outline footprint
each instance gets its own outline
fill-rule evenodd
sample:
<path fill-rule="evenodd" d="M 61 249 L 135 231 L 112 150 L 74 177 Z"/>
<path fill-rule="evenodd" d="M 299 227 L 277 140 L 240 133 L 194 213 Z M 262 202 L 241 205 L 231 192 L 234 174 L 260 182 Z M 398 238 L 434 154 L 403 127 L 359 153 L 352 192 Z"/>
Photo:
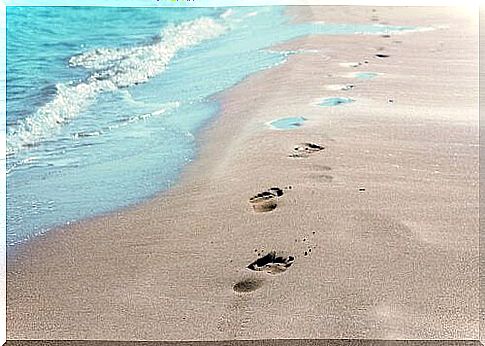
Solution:
<path fill-rule="evenodd" d="M 344 63 L 339 63 L 340 66 L 345 67 L 350 67 L 355 68 L 362 65 L 362 63 L 360 62 L 342 62 Z"/>
<path fill-rule="evenodd" d="M 332 182 L 334 178 L 333 176 L 326 174 L 322 174 L 317 177 L 317 178 L 321 179 L 327 182 Z"/>
<path fill-rule="evenodd" d="M 356 78 L 365 80 L 369 80 L 374 78 L 378 76 L 380 74 L 373 72 L 358 72 L 348 75 L 352 78 Z"/>
<path fill-rule="evenodd" d="M 271 193 L 277 197 L 279 197 L 283 195 L 283 190 L 277 187 L 273 187 L 267 190 Z"/>
<path fill-rule="evenodd" d="M 254 313 L 254 309 L 257 304 L 249 293 L 255 291 L 245 291 L 244 287 L 242 292 L 233 291 L 236 293 L 231 303 L 227 305 L 217 322 L 217 327 L 218 331 L 231 338 L 239 338 L 248 334 L 248 331 L 253 320 Z M 250 284 L 250 290 L 253 286 L 255 284 Z M 236 283 L 233 288 L 237 285 Z"/>
<path fill-rule="evenodd" d="M 340 90 L 343 91 L 347 91 L 352 90 L 355 86 L 352 84 L 330 84 L 332 85 L 327 85 L 324 87 L 328 90 L 336 91 Z"/>
<path fill-rule="evenodd" d="M 277 206 L 277 200 L 275 195 L 267 191 L 260 193 L 250 198 L 249 202 L 253 207 L 253 209 L 257 212 L 266 212 L 274 210 Z"/>
<path fill-rule="evenodd" d="M 390 57 L 390 55 L 384 54 L 375 54 L 375 57 L 378 58 L 382 59 Z"/>
<path fill-rule="evenodd" d="M 249 278 L 250 279 L 245 279 L 238 282 L 234 284 L 233 288 L 234 292 L 239 293 L 249 293 L 254 291 L 260 288 L 263 284 L 263 280 L 259 279 Z"/>
<path fill-rule="evenodd" d="M 253 206 L 253 209 L 257 212 L 266 212 L 274 210 L 277 206 L 277 199 L 285 194 L 282 189 L 277 187 L 273 187 L 265 191 L 257 194 L 249 199 L 249 203 Z M 290 190 L 293 186 L 288 186 L 283 189 L 285 189 Z"/>
<path fill-rule="evenodd" d="M 275 129 L 284 130 L 286 130 L 298 128 L 302 126 L 303 124 L 307 119 L 304 117 L 298 116 L 300 117 L 293 117 L 281 118 L 274 120 L 269 123 L 269 126 Z"/>
<path fill-rule="evenodd" d="M 322 146 L 314 143 L 306 142 L 307 143 L 302 143 L 298 145 L 293 148 L 293 152 L 289 155 L 289 157 L 296 158 L 308 157 L 310 154 L 321 151 L 325 149 L 326 148 Z"/>
<path fill-rule="evenodd" d="M 354 86 L 353 84 L 348 84 L 344 85 L 344 86 L 340 88 L 340 90 L 345 91 L 351 90 L 355 87 Z"/>
<path fill-rule="evenodd" d="M 313 165 L 312 167 L 316 169 L 316 170 L 327 171 L 331 171 L 332 169 L 331 167 L 324 165 Z"/>
<path fill-rule="evenodd" d="M 272 251 L 248 265 L 247 268 L 254 271 L 263 271 L 270 274 L 276 274 L 281 273 L 285 271 L 293 264 L 295 259 L 293 256 L 289 256 L 277 255 L 276 251 Z"/>
<path fill-rule="evenodd" d="M 310 176 L 314 179 L 318 180 L 319 181 L 332 182 L 334 178 L 335 177 L 327 173 L 332 170 L 332 168 L 328 166 L 322 165 L 312 165 L 312 169 L 313 171 Z"/>
<path fill-rule="evenodd" d="M 347 97 L 331 97 L 333 98 L 328 98 L 320 100 L 318 103 L 319 106 L 324 107 L 332 107 L 350 103 L 355 102 L 355 100 Z"/>

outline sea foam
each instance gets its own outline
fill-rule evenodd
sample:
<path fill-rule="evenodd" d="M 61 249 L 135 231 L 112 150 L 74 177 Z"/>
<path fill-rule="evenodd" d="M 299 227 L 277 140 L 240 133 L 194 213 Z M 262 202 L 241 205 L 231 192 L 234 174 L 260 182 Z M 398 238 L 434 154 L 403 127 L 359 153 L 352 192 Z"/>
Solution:
<path fill-rule="evenodd" d="M 32 146 L 48 138 L 60 128 L 63 124 L 76 117 L 82 110 L 86 108 L 99 93 L 113 91 L 142 83 L 163 72 L 168 64 L 180 50 L 196 45 L 204 41 L 221 35 L 226 29 L 224 25 L 208 17 L 204 17 L 176 25 L 172 24 L 163 29 L 160 40 L 152 44 L 125 48 L 99 48 L 71 57 L 68 65 L 73 68 L 83 68 L 90 71 L 89 77 L 85 80 L 76 84 L 74 82 L 56 85 L 56 94 L 52 100 L 40 108 L 33 114 L 21 121 L 8 132 L 7 139 L 7 153 L 11 155 L 26 147 Z"/>

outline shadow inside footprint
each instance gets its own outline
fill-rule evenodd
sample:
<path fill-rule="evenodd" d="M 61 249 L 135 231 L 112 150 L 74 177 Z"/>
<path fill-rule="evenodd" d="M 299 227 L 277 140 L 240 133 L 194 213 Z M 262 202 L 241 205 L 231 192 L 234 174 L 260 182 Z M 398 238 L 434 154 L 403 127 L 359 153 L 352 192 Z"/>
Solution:
<path fill-rule="evenodd" d="M 287 270 L 294 262 L 295 258 L 292 256 L 280 256 L 274 251 L 273 251 L 260 258 L 248 265 L 247 268 L 254 271 L 262 271 L 266 272 L 270 274 L 276 274 L 281 273 Z"/>
<path fill-rule="evenodd" d="M 283 190 L 277 187 L 273 187 L 267 190 L 271 193 L 277 197 L 279 197 L 283 195 Z"/>
<path fill-rule="evenodd" d="M 384 54 L 375 54 L 375 57 L 383 59 L 383 58 L 387 58 L 391 56 L 390 55 Z"/>
<path fill-rule="evenodd" d="M 321 151 L 325 149 L 326 148 L 322 146 L 317 144 L 311 143 L 302 143 L 294 147 L 293 151 L 294 152 L 288 156 L 291 157 L 307 157 L 311 154 L 315 152 Z"/>
<path fill-rule="evenodd" d="M 354 86 L 353 84 L 346 84 L 348 85 L 344 85 L 343 88 L 342 86 L 340 90 L 346 91 L 351 90 L 355 87 Z"/>
<path fill-rule="evenodd" d="M 277 206 L 277 198 L 283 196 L 283 190 L 277 187 L 273 187 L 265 191 L 257 194 L 249 199 L 249 203 L 253 206 L 253 209 L 257 212 L 266 212 L 274 210 Z"/>
<path fill-rule="evenodd" d="M 253 279 L 245 279 L 238 282 L 233 286 L 233 290 L 238 293 L 247 293 L 252 292 L 260 288 L 263 284 L 263 280 Z"/>

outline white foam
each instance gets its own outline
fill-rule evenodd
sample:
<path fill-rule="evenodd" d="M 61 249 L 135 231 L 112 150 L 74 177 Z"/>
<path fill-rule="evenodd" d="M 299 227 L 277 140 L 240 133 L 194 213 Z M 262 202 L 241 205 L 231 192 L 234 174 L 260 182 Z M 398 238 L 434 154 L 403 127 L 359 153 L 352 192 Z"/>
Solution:
<path fill-rule="evenodd" d="M 170 102 L 165 104 L 163 108 L 157 110 L 152 112 L 133 116 L 125 119 L 117 124 L 108 126 L 107 128 L 101 129 L 102 133 L 110 131 L 127 125 L 131 123 L 134 123 L 142 120 L 146 120 L 153 116 L 157 116 L 162 115 L 167 112 L 175 109 L 180 106 L 180 102 Z"/>
<path fill-rule="evenodd" d="M 127 48 L 101 48 L 89 51 L 72 57 L 69 61 L 70 67 L 80 67 L 93 71 L 87 80 L 75 85 L 71 83 L 56 85 L 57 91 L 54 99 L 40 108 L 32 115 L 21 122 L 10 131 L 7 138 L 7 153 L 12 154 L 27 146 L 34 145 L 50 136 L 65 123 L 77 116 L 101 92 L 118 90 L 118 88 L 127 87 L 144 82 L 165 70 L 167 65 L 180 50 L 200 43 L 205 40 L 214 38 L 222 34 L 226 30 L 223 25 L 210 18 L 203 17 L 192 21 L 182 23 L 178 25 L 169 25 L 162 32 L 160 41 L 150 45 L 138 46 Z"/>
<path fill-rule="evenodd" d="M 234 11 L 231 9 L 229 9 L 227 10 L 220 15 L 221 16 L 219 17 L 224 19 L 234 14 Z"/>
<path fill-rule="evenodd" d="M 134 84 L 143 82 L 165 70 L 166 66 L 179 50 L 195 45 L 204 40 L 218 36 L 224 31 L 224 27 L 213 20 L 209 18 L 201 18 L 196 20 L 178 25 L 170 25 L 164 29 L 161 41 L 152 45 L 127 48 L 103 48 L 94 50 L 71 58 L 69 62 L 70 66 L 79 66 L 90 69 L 94 69 L 97 72 L 92 76 L 99 80 L 108 79 L 112 81 L 119 87 L 126 87 Z"/>
<path fill-rule="evenodd" d="M 290 55 L 301 54 L 307 54 L 305 53 L 311 54 L 315 54 L 320 53 L 320 50 L 316 49 L 306 49 L 286 50 L 275 50 L 267 49 L 268 52 L 270 52 L 278 54 L 282 54 L 286 56 Z"/>
<path fill-rule="evenodd" d="M 68 121 L 75 117 L 83 108 L 87 106 L 96 94 L 103 91 L 115 90 L 116 86 L 111 82 L 107 80 L 105 81 L 81 83 L 77 85 L 61 84 L 56 85 L 57 92 L 53 100 L 48 103 L 37 110 L 35 114 L 25 119 L 21 122 L 12 130 L 7 134 L 7 154 L 12 154 L 26 146 L 33 145 L 40 140 L 43 139 Z"/>
<path fill-rule="evenodd" d="M 387 25 L 381 24 L 374 24 L 375 28 L 376 27 L 386 28 L 386 29 L 380 32 L 376 32 L 371 34 L 378 35 L 390 34 L 397 35 L 402 35 L 411 33 L 432 31 L 437 30 L 433 27 L 420 27 L 412 28 L 400 29 L 402 30 L 397 29 L 387 28 Z M 365 32 L 361 32 L 361 34 L 365 34 Z"/>

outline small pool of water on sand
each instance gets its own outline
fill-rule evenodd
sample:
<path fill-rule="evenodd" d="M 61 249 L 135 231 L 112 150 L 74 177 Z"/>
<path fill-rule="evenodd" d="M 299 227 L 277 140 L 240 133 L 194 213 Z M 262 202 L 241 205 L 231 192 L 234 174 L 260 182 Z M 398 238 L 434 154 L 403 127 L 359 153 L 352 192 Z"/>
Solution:
<path fill-rule="evenodd" d="M 360 72 L 355 74 L 355 77 L 360 79 L 364 79 L 366 80 L 375 78 L 379 74 L 372 72 Z"/>
<path fill-rule="evenodd" d="M 331 107 L 343 104 L 350 103 L 354 102 L 354 100 L 349 98 L 340 97 L 336 97 L 334 98 L 327 98 L 322 100 L 318 105 L 320 106 L 327 107 Z"/>
<path fill-rule="evenodd" d="M 279 129 L 292 129 L 300 127 L 306 119 L 303 117 L 289 117 L 285 118 L 281 118 L 273 121 L 269 124 L 274 128 Z"/>

